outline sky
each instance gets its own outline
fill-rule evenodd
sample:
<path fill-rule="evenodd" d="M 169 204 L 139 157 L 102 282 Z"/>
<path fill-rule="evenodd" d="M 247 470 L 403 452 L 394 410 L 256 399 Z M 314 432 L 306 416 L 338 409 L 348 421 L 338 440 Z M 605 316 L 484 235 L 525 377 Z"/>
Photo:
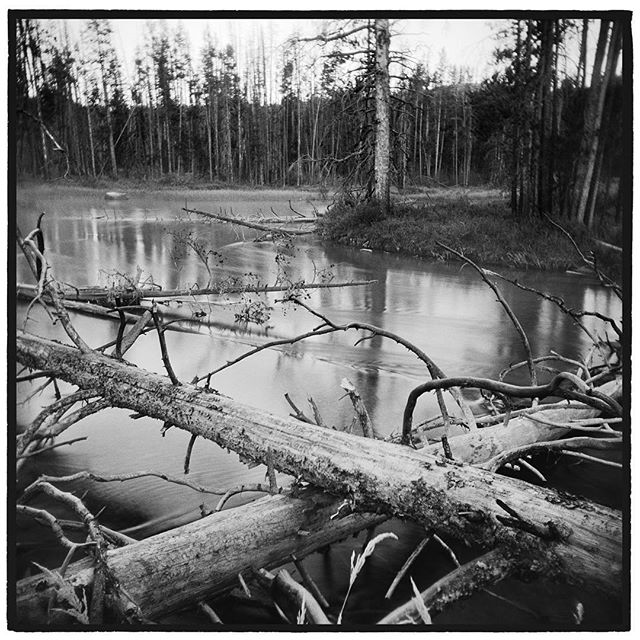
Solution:
<path fill-rule="evenodd" d="M 496 46 L 495 34 L 500 25 L 498 21 L 482 19 L 414 19 L 396 21 L 392 26 L 392 49 L 406 53 L 419 62 L 428 62 L 432 69 L 437 66 L 444 50 L 447 64 L 466 67 L 471 71 L 473 79 L 480 80 L 489 74 L 493 51 Z M 262 28 L 267 50 L 271 49 L 278 58 L 282 46 L 290 36 L 296 33 L 305 38 L 321 32 L 325 19 L 276 19 L 258 20 L 250 18 L 238 20 L 218 19 L 186 19 L 179 20 L 165 20 L 167 28 L 171 33 L 181 22 L 191 46 L 192 59 L 197 60 L 204 41 L 205 29 L 209 30 L 220 47 L 230 43 L 239 51 L 241 60 L 246 51 L 248 43 L 256 40 L 256 36 Z M 113 41 L 122 62 L 125 80 L 132 80 L 136 49 L 143 48 L 148 19 L 111 19 L 114 34 Z M 79 39 L 85 21 L 81 20 L 49 21 L 56 31 L 66 22 L 72 41 Z"/>

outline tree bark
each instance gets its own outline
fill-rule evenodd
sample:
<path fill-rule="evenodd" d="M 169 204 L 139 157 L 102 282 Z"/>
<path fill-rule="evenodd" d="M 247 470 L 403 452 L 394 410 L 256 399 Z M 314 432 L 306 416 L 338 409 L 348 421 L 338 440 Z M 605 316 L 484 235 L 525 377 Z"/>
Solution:
<path fill-rule="evenodd" d="M 375 19 L 376 57 L 375 76 L 376 131 L 375 146 L 375 186 L 374 193 L 375 197 L 382 205 L 385 211 L 389 209 L 390 199 L 390 95 L 389 72 L 389 47 L 390 39 L 388 19 Z"/>
<path fill-rule="evenodd" d="M 588 195 L 596 159 L 598 132 L 600 126 L 606 91 L 606 84 L 601 75 L 601 71 L 607 45 L 610 22 L 602 19 L 601 23 L 593 70 L 587 103 L 585 107 L 584 126 L 580 151 L 577 159 L 572 200 L 572 218 L 578 222 L 584 222 L 585 218 Z"/>
<path fill-rule="evenodd" d="M 273 568 L 279 566 L 293 554 L 301 558 L 324 546 L 385 520 L 383 515 L 355 513 L 340 519 L 330 519 L 338 505 L 334 499 L 315 491 L 306 491 L 306 497 L 296 498 L 284 495 L 268 496 L 242 506 L 213 514 L 204 518 L 133 544 L 106 552 L 108 565 L 120 584 L 138 605 L 145 616 L 152 619 L 224 591 L 236 584 L 238 573 L 255 568 Z M 47 624 L 49 601 L 54 592 L 50 579 L 42 573 L 19 581 L 17 588 L 17 623 L 27 626 Z M 74 587 L 89 587 L 93 579 L 93 569 L 89 560 L 83 560 L 69 565 L 66 577 Z M 71 619 L 65 615 L 59 622 L 68 623 Z"/>
<path fill-rule="evenodd" d="M 264 463 L 270 458 L 277 470 L 296 476 L 338 495 L 348 495 L 358 508 L 411 518 L 429 528 L 490 548 L 505 542 L 515 548 L 536 548 L 546 575 L 558 575 L 610 593 L 618 593 L 622 583 L 622 520 L 619 511 L 464 465 L 393 444 L 365 439 L 339 432 L 331 432 L 287 418 L 276 417 L 187 384 L 174 386 L 168 378 L 153 374 L 95 353 L 82 353 L 77 349 L 24 333 L 17 332 L 17 361 L 31 368 L 55 371 L 61 379 L 84 388 L 94 388 L 115 407 L 127 408 L 161 420 L 169 420 L 178 427 L 235 451 L 245 458 Z M 504 525 L 496 516 L 505 516 L 499 500 L 517 510 L 540 533 L 539 537 Z"/>

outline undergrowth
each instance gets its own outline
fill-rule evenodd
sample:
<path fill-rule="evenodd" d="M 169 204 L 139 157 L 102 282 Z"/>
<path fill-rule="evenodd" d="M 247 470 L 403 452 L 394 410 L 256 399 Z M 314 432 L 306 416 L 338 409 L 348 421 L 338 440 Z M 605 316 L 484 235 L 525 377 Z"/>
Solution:
<path fill-rule="evenodd" d="M 499 265 L 520 269 L 561 270 L 582 267 L 583 263 L 569 240 L 544 219 L 518 219 L 512 215 L 507 202 L 498 198 L 476 199 L 466 197 L 454 198 L 433 198 L 408 204 L 394 204 L 387 215 L 376 202 L 354 206 L 338 202 L 325 214 L 319 229 L 323 238 L 347 245 L 415 256 L 439 261 L 449 259 L 447 253 L 436 244 L 436 240 L 463 251 L 466 256 L 484 266 Z M 596 245 L 585 227 L 577 225 L 570 226 L 561 220 L 585 254 L 592 250 L 596 253 L 598 265 L 614 278 L 621 276 L 620 254 Z M 610 225 L 596 231 L 596 237 L 611 243 L 621 245 L 621 226 Z"/>

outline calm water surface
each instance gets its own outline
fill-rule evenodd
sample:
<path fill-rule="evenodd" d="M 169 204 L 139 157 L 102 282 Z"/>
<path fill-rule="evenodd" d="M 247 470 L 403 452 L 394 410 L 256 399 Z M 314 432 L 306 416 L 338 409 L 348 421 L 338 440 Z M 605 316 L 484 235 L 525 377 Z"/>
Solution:
<path fill-rule="evenodd" d="M 456 264 L 432 264 L 415 259 L 322 244 L 316 240 L 297 239 L 294 247 L 274 247 L 273 242 L 252 242 L 259 233 L 188 216 L 179 209 L 184 206 L 242 215 L 291 215 L 288 199 L 296 210 L 306 214 L 324 205 L 302 192 L 255 191 L 163 192 L 132 194 L 128 201 L 108 202 L 100 191 L 37 187 L 18 190 L 18 224 L 24 234 L 33 228 L 40 212 L 46 211 L 44 226 L 48 259 L 57 279 L 78 285 L 112 284 L 116 273 L 145 278 L 169 288 L 207 284 L 208 273 L 193 255 L 184 255 L 176 236 L 191 233 L 222 257 L 215 270 L 215 281 L 245 275 L 271 285 L 281 272 L 278 261 L 292 280 L 316 281 L 329 269 L 335 281 L 377 280 L 374 286 L 310 291 L 306 303 L 338 323 L 364 321 L 404 336 L 429 354 L 448 375 L 496 376 L 506 364 L 523 360 L 522 344 L 494 295 L 472 270 Z M 286 392 L 306 412 L 308 396 L 316 401 L 326 423 L 342 430 L 351 424 L 353 413 L 339 383 L 346 376 L 355 384 L 366 403 L 378 433 L 383 436 L 399 430 L 407 392 L 426 378 L 424 366 L 404 348 L 378 337 L 353 345 L 360 335 L 354 332 L 314 338 L 291 347 L 267 350 L 213 376 L 212 387 L 244 403 L 285 416 L 291 411 L 283 396 Z M 111 474 L 148 470 L 181 475 L 189 434 L 173 429 L 161 435 L 159 422 L 147 418 L 131 421 L 127 411 L 113 409 L 88 418 L 68 431 L 64 438 L 88 436 L 87 440 L 34 458 L 25 471 L 28 480 L 42 473 L 62 475 L 82 470 Z M 244 296 L 223 296 L 212 305 L 189 298 L 170 306 L 185 316 L 205 311 L 207 324 L 191 328 L 197 333 L 166 332 L 169 353 L 177 376 L 185 381 L 208 372 L 267 340 L 310 331 L 319 321 L 302 309 L 282 308 L 275 293 L 266 297 L 273 310 L 266 327 L 247 328 L 233 322 Z M 122 483 L 77 485 L 94 512 L 103 509 L 101 522 L 143 538 L 199 517 L 202 494 L 151 478 Z M 510 581 L 495 589 L 531 611 L 484 594 L 456 605 L 437 619 L 444 624 L 532 624 L 569 622 L 577 593 L 565 587 L 545 585 L 531 598 L 531 585 Z M 418 526 L 391 521 L 378 529 L 396 531 L 399 542 L 386 541 L 378 548 L 350 599 L 345 621 L 368 624 L 410 596 L 407 588 L 399 588 L 393 601 L 383 601 L 383 594 L 402 563 L 424 534 Z M 554 350 L 570 358 L 579 358 L 588 341 L 554 305 L 506 284 L 503 293 L 525 328 L 536 356 Z M 264 467 L 249 469 L 235 456 L 200 438 L 192 451 L 190 479 L 217 488 L 264 480 Z M 507 273 L 529 284 L 563 297 L 570 307 L 602 310 L 618 318 L 622 312 L 616 298 L 586 278 L 559 273 Z M 329 554 L 315 554 L 306 561 L 323 589 L 338 608 L 348 581 L 350 552 L 362 545 L 362 536 L 333 546 Z M 562 465 L 550 472 L 559 485 L 584 492 L 586 485 L 594 498 L 616 505 L 616 474 L 600 468 L 585 481 L 584 467 Z M 413 578 L 422 589 L 450 569 L 446 555 L 428 546 L 414 566 Z M 81 335 L 94 347 L 116 338 L 118 324 L 77 315 L 72 318 Z M 126 356 L 141 367 L 164 374 L 156 337 L 152 334 L 141 338 Z M 44 560 L 35 543 L 43 533 L 24 524 L 20 561 L 24 571 L 31 559 Z M 271 615 L 232 601 L 228 607 L 228 622 L 269 621 Z M 48 390 L 17 408 L 18 425 L 24 425 L 54 396 Z M 31 332 L 62 339 L 62 335 L 36 308 L 25 328 Z M 594 621 L 615 620 L 616 613 L 599 601 L 585 608 Z M 416 411 L 416 422 L 438 412 L 434 398 L 422 397 Z M 25 260 L 18 255 L 17 281 L 32 282 Z M 56 553 L 51 546 L 44 561 L 55 567 Z M 473 557 L 474 550 L 458 549 L 460 560 Z M 526 383 L 525 371 L 512 375 L 513 382 Z M 19 400 L 36 387 L 19 386 Z M 183 614 L 179 621 L 197 620 L 197 614 Z M 26 307 L 18 306 L 19 327 Z M 242 494 L 234 504 L 252 499 Z M 211 508 L 216 497 L 203 500 Z"/>

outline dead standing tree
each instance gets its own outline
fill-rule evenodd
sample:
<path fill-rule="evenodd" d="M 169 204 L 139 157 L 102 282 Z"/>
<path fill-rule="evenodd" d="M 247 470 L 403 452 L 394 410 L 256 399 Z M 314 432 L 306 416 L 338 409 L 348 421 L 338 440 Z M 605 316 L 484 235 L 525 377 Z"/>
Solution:
<path fill-rule="evenodd" d="M 365 32 L 367 37 L 366 45 L 347 54 L 352 56 L 365 55 L 361 67 L 365 72 L 363 83 L 364 90 L 368 91 L 373 87 L 375 97 L 373 150 L 370 149 L 370 144 L 366 139 L 361 141 L 361 147 L 353 151 L 359 157 L 357 166 L 367 167 L 373 158 L 373 171 L 365 170 L 365 182 L 369 182 L 373 176 L 373 184 L 367 184 L 367 193 L 387 211 L 390 205 L 390 180 L 391 158 L 390 129 L 390 103 L 391 97 L 389 67 L 390 27 L 389 20 L 385 18 L 376 18 L 351 27 L 347 24 L 330 33 L 323 33 L 317 36 L 308 38 L 297 38 L 295 42 L 318 42 L 322 44 L 339 41 L 348 46 L 354 45 L 361 46 L 352 40 L 353 36 Z"/>
<path fill-rule="evenodd" d="M 284 471 L 340 497 L 323 503 L 338 514 L 345 496 L 351 509 L 365 511 L 361 517 L 315 519 L 313 526 L 304 523 L 310 498 L 283 495 L 264 501 L 262 511 L 249 505 L 238 516 L 256 517 L 266 528 L 256 526 L 251 544 L 238 539 L 225 574 L 218 563 L 203 563 L 193 528 L 182 528 L 171 533 L 185 561 L 170 569 L 184 572 L 168 578 L 166 564 L 158 561 L 160 548 L 172 554 L 167 538 L 126 545 L 122 552 L 104 547 L 96 528 L 93 542 L 100 551 L 92 564 L 70 565 L 72 548 L 61 574 L 69 574 L 69 583 L 59 575 L 42 575 L 21 583 L 19 593 L 20 610 L 26 625 L 46 619 L 51 596 L 63 599 L 70 583 L 92 596 L 66 605 L 67 614 L 90 621 L 99 619 L 104 606 L 120 620 L 143 620 L 228 587 L 236 573 L 257 562 L 266 568 L 281 565 L 291 552 L 301 556 L 350 532 L 375 524 L 387 515 L 407 516 L 428 528 L 494 549 L 482 562 L 489 562 L 490 572 L 480 581 L 476 571 L 459 572 L 450 582 L 450 599 L 483 587 L 513 572 L 532 569 L 616 594 L 623 570 L 621 513 L 577 498 L 495 475 L 493 471 L 536 450 L 531 444 L 543 449 L 558 448 L 571 453 L 584 447 L 619 447 L 622 438 L 607 425 L 621 419 L 613 388 L 594 389 L 594 381 L 615 377 L 615 370 L 605 365 L 595 373 L 589 363 L 582 363 L 577 374 L 557 375 L 550 383 L 526 388 L 475 379 L 451 379 L 435 376 L 433 389 L 475 385 L 508 396 L 542 397 L 546 394 L 572 398 L 571 408 L 558 402 L 551 413 L 544 405 L 511 412 L 507 405 L 505 416 L 490 416 L 493 425 L 450 439 L 454 460 L 448 460 L 431 447 L 421 451 L 332 431 L 329 439 L 324 428 L 255 411 L 206 388 L 181 383 L 172 374 L 165 345 L 160 341 L 169 378 L 146 372 L 121 361 L 122 347 L 115 356 L 105 356 L 89 348 L 72 327 L 46 263 L 29 236 L 20 242 L 34 267 L 40 262 L 39 302 L 52 304 L 74 346 L 67 346 L 21 332 L 17 336 L 17 358 L 23 365 L 87 390 L 46 409 L 18 439 L 19 454 L 32 453 L 63 431 L 64 413 L 80 399 L 93 399 L 95 411 L 107 405 L 132 409 L 239 452 L 244 459 L 265 463 L 268 469 Z M 56 479 L 40 479 L 22 498 L 19 510 L 62 532 L 58 522 L 45 513 L 33 513 L 26 501 L 36 491 L 46 491 L 67 500 L 65 492 L 48 488 Z M 274 514 L 310 534 L 307 540 L 291 532 L 279 543 L 266 541 Z M 198 523 L 198 535 L 215 539 L 225 525 L 211 516 Z M 550 443 L 549 426 L 562 436 L 572 429 L 591 430 L 589 437 Z M 322 316 L 325 330 L 366 329 L 364 339 L 382 330 L 369 326 L 339 326 Z M 515 444 L 511 432 L 516 425 L 526 425 L 529 433 Z M 253 557 L 248 550 L 251 545 L 263 548 L 265 554 Z M 431 590 L 422 595 L 437 610 L 444 600 L 434 604 Z M 485 465 L 487 471 L 466 465 L 462 461 Z M 278 491 L 273 482 L 257 490 Z M 198 565 L 203 573 L 189 584 Z M 95 522 L 92 515 L 82 512 L 85 522 Z M 134 330 L 120 339 L 132 342 Z M 466 448 L 457 445 L 458 438 L 467 440 Z M 206 582 L 215 574 L 223 576 L 218 581 Z M 133 570 L 135 566 L 147 567 L 141 574 Z M 452 419 L 443 413 L 441 425 Z M 298 508 L 304 519 L 292 517 Z M 300 597 L 300 589 L 287 590 Z M 535 423 L 546 425 L 536 432 Z M 74 413 L 65 422 L 74 423 Z"/>

